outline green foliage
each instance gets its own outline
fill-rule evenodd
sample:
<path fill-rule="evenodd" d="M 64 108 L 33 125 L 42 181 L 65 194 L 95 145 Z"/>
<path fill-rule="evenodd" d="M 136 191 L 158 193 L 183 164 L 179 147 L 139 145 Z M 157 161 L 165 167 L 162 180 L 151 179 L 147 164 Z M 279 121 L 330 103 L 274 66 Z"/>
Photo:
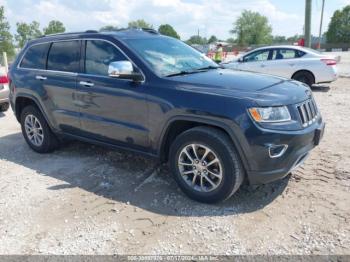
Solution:
<path fill-rule="evenodd" d="M 15 51 L 13 43 L 13 37 L 9 31 L 10 30 L 10 26 L 5 16 L 4 11 L 4 7 L 2 6 L 0 6 L 0 52 L 6 52 L 8 57 L 11 59 L 14 55 L 15 53 Z"/>
<path fill-rule="evenodd" d="M 207 42 L 207 39 L 197 35 L 193 36 L 191 36 L 186 42 L 187 44 L 192 45 L 196 44 L 199 45 L 203 45 L 207 44 L 208 40 Z"/>
<path fill-rule="evenodd" d="M 228 43 L 232 44 L 236 44 L 237 42 L 237 40 L 231 37 L 232 38 L 229 38 L 225 41 Z"/>
<path fill-rule="evenodd" d="M 159 26 L 158 31 L 160 34 L 172 37 L 179 39 L 180 39 L 180 37 L 173 27 L 171 25 L 167 24 L 164 24 Z"/>
<path fill-rule="evenodd" d="M 276 35 L 278 36 L 273 36 L 272 41 L 272 43 L 283 43 L 287 42 L 287 38 L 284 36 L 280 36 Z"/>
<path fill-rule="evenodd" d="M 248 10 L 244 10 L 240 17 L 236 21 L 234 24 L 234 29 L 229 32 L 237 35 L 238 44 L 242 45 L 263 44 L 270 44 L 272 41 L 272 29 L 268 22 L 268 18 L 262 15 L 257 12 L 253 12 Z"/>
<path fill-rule="evenodd" d="M 17 33 L 15 36 L 16 41 L 18 42 L 18 46 L 21 48 L 23 47 L 28 40 L 34 39 L 42 35 L 42 33 L 39 28 L 40 24 L 36 21 L 31 22 L 33 23 L 28 24 L 23 22 L 19 22 L 16 24 L 17 28 Z"/>
<path fill-rule="evenodd" d="M 116 26 L 111 25 L 107 25 L 102 27 L 101 27 L 99 31 L 101 32 L 103 31 L 107 32 L 105 31 L 116 31 L 120 29 Z"/>
<path fill-rule="evenodd" d="M 350 5 L 348 5 L 341 10 L 339 10 L 335 11 L 331 19 L 331 22 L 329 23 L 328 30 L 326 34 L 328 44 L 329 43 L 349 43 L 350 41 Z"/>
<path fill-rule="evenodd" d="M 218 38 L 214 35 L 212 35 L 208 40 L 208 44 L 210 44 L 214 43 L 218 41 Z"/>
<path fill-rule="evenodd" d="M 66 29 L 65 28 L 62 22 L 61 22 L 57 20 L 54 20 L 50 21 L 47 27 L 43 30 L 45 35 L 60 33 L 64 33 Z"/>
<path fill-rule="evenodd" d="M 152 25 L 148 23 L 144 20 L 142 19 L 141 19 L 134 21 L 130 21 L 128 24 L 128 28 L 145 28 L 154 29 Z"/>

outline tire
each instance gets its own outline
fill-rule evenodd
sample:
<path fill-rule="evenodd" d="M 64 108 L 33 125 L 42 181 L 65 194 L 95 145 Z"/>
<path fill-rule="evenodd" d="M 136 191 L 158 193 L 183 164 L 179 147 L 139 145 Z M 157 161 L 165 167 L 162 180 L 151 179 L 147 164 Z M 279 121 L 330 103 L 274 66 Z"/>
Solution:
<path fill-rule="evenodd" d="M 205 203 L 213 203 L 223 201 L 232 196 L 239 188 L 243 181 L 245 173 L 239 157 L 230 138 L 223 132 L 214 128 L 208 127 L 195 127 L 179 135 L 171 145 L 169 155 L 169 160 L 170 168 L 174 178 L 181 189 L 188 197 L 197 201 Z M 194 143 L 197 155 L 194 154 L 192 145 Z M 206 150 L 211 151 L 203 160 Z M 200 163 L 196 165 L 196 155 Z M 209 183 L 208 177 L 213 182 Z M 190 160 L 189 155 L 194 161 Z"/>
<path fill-rule="evenodd" d="M 8 110 L 9 108 L 9 103 L 3 103 L 5 104 L 1 104 L 0 107 L 0 112 L 4 112 Z"/>
<path fill-rule="evenodd" d="M 314 83 L 315 85 L 315 80 L 313 75 L 309 72 L 305 71 L 301 71 L 296 73 L 295 73 L 292 78 L 294 80 L 304 83 L 310 87 L 311 88 Z"/>
<path fill-rule="evenodd" d="M 22 133 L 28 145 L 35 151 L 39 153 L 48 153 L 54 151 L 58 146 L 58 141 L 56 137 L 51 130 L 42 114 L 36 107 L 32 106 L 27 106 L 22 110 L 20 119 L 22 131 Z M 35 127 L 37 135 L 37 137 L 41 137 L 41 143 L 36 143 L 40 140 L 34 140 L 29 137 L 34 131 L 30 132 L 26 130 L 26 125 L 28 129 L 29 126 Z M 34 124 L 30 124 L 32 119 Z"/>

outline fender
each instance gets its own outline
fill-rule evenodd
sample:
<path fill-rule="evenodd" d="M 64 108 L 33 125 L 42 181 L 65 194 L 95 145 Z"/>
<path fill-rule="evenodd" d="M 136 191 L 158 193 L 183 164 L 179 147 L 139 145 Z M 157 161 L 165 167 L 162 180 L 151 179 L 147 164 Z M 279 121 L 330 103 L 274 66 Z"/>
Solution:
<path fill-rule="evenodd" d="M 17 93 L 13 101 L 14 104 L 13 109 L 14 112 L 18 121 L 20 121 L 20 117 L 18 116 L 17 118 L 16 107 L 16 102 L 18 98 L 27 98 L 33 101 L 43 115 L 51 130 L 56 130 L 56 127 L 55 129 L 54 125 L 47 115 L 47 114 L 43 108 L 44 108 L 39 101 L 34 95 L 22 92 L 18 92 L 20 93 Z"/>
<path fill-rule="evenodd" d="M 166 139 L 165 139 L 169 131 L 169 126 L 176 121 L 184 121 L 195 122 L 199 124 L 204 124 L 220 128 L 224 130 L 228 134 L 232 141 L 235 147 L 238 152 L 238 156 L 240 157 L 245 170 L 249 171 L 250 170 L 250 166 L 245 153 L 239 141 L 233 131 L 231 127 L 224 123 L 223 122 L 205 118 L 201 117 L 189 116 L 174 116 L 168 120 L 164 126 L 162 131 L 161 134 L 157 148 L 157 155 L 160 156 L 163 149 L 165 145 Z"/>

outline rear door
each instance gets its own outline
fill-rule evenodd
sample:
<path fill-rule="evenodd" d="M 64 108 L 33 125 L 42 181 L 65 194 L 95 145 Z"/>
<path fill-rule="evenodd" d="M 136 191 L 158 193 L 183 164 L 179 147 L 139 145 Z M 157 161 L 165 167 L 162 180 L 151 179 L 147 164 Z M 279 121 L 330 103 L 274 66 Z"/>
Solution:
<path fill-rule="evenodd" d="M 79 108 L 75 103 L 77 74 L 79 70 L 80 57 L 81 41 L 77 40 L 70 40 L 68 41 L 63 41 L 53 42 L 50 47 L 47 60 L 47 70 L 45 75 L 39 74 L 35 77 L 40 81 L 42 81 L 45 88 L 45 96 L 47 100 L 47 105 L 52 113 L 57 125 L 62 131 L 75 134 L 80 129 Z"/>
<path fill-rule="evenodd" d="M 266 67 L 270 73 L 271 74 L 283 77 L 290 78 L 291 78 L 293 74 L 297 71 L 300 66 L 302 62 L 300 58 L 301 57 L 305 54 L 305 53 L 299 50 L 290 48 L 276 48 L 272 50 L 272 52 L 271 59 L 269 63 L 267 63 L 267 67 Z"/>
<path fill-rule="evenodd" d="M 111 77 L 108 74 L 108 66 L 112 62 L 129 60 L 113 43 L 103 40 L 84 40 L 85 52 L 85 62 L 83 68 L 83 72 L 78 75 L 78 102 L 81 114 L 81 126 L 85 135 L 90 138 L 132 148 L 144 150 L 149 145 L 147 124 L 148 120 L 148 111 L 145 90 L 145 86 L 141 83 L 136 83 L 130 80 Z"/>

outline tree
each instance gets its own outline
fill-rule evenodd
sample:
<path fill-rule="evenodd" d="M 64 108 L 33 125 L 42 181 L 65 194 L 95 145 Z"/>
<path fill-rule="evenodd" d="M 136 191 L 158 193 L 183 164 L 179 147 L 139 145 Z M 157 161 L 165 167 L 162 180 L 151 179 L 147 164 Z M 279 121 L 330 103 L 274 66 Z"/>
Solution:
<path fill-rule="evenodd" d="M 101 32 L 104 31 L 116 31 L 120 29 L 116 26 L 111 25 L 107 25 L 102 27 L 101 27 L 99 31 Z"/>
<path fill-rule="evenodd" d="M 16 41 L 18 42 L 18 46 L 21 48 L 24 46 L 27 41 L 38 37 L 42 35 L 42 33 L 39 28 L 40 24 L 36 21 L 31 22 L 33 23 L 28 24 L 23 22 L 19 22 L 16 24 L 17 28 L 17 33 L 15 36 Z"/>
<path fill-rule="evenodd" d="M 326 34 L 327 42 L 332 43 L 349 43 L 350 41 L 350 5 L 345 6 L 342 10 L 336 10 L 333 15 L 329 24 L 327 33 Z"/>
<path fill-rule="evenodd" d="M 187 44 L 192 45 L 196 44 L 199 45 L 204 45 L 208 43 L 207 39 L 197 35 L 193 35 L 195 36 L 191 36 L 186 42 Z"/>
<path fill-rule="evenodd" d="M 214 35 L 212 35 L 208 40 L 208 44 L 216 43 L 218 40 L 216 36 Z"/>
<path fill-rule="evenodd" d="M 283 43 L 287 42 L 287 40 L 285 36 L 280 36 L 276 35 L 278 36 L 273 36 L 272 41 L 274 43 Z"/>
<path fill-rule="evenodd" d="M 159 26 L 158 31 L 160 34 L 172 37 L 179 39 L 180 39 L 180 37 L 173 27 L 171 25 L 167 24 L 164 24 Z"/>
<path fill-rule="evenodd" d="M 15 52 L 14 46 L 13 43 L 13 37 L 9 30 L 10 30 L 10 26 L 6 18 L 4 13 L 5 11 L 3 6 L 0 6 L 0 52 L 6 52 L 9 58 L 11 58 L 14 56 Z"/>
<path fill-rule="evenodd" d="M 229 32 L 237 35 L 238 40 L 238 44 L 242 45 L 263 44 L 270 44 L 272 41 L 272 29 L 268 22 L 268 18 L 262 15 L 257 12 L 250 11 L 248 10 L 244 10 L 240 17 L 235 21 L 234 25 L 234 29 Z"/>
<path fill-rule="evenodd" d="M 43 31 L 45 35 L 53 34 L 58 33 L 64 33 L 66 29 L 65 28 L 62 22 L 55 20 L 51 20 L 48 25 Z"/>
<path fill-rule="evenodd" d="M 128 24 L 128 28 L 146 28 L 153 29 L 153 25 L 152 25 L 148 23 L 144 20 L 142 19 L 141 19 L 134 21 L 130 21 Z"/>

